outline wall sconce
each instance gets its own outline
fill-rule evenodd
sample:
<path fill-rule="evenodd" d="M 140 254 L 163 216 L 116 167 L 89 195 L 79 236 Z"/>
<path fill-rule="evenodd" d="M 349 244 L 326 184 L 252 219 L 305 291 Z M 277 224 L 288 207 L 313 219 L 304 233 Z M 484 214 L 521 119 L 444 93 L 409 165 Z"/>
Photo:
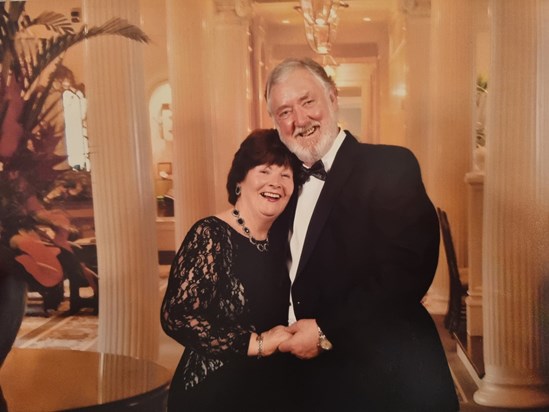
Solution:
<path fill-rule="evenodd" d="M 309 45 L 314 52 L 321 55 L 329 55 L 336 36 L 339 21 L 338 10 L 341 7 L 346 8 L 350 5 L 342 1 L 326 0 L 300 0 L 300 5 L 294 8 L 303 16 L 306 38 Z"/>

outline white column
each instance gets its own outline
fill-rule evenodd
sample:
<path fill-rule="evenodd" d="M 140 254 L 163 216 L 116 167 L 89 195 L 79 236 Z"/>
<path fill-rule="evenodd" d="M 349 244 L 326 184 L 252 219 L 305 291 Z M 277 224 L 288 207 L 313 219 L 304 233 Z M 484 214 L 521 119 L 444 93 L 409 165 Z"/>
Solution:
<path fill-rule="evenodd" d="M 435 206 L 446 210 L 451 227 L 455 250 L 459 267 L 467 267 L 467 219 L 466 186 L 463 180 L 465 173 L 470 170 L 471 150 L 473 93 L 475 89 L 473 35 L 472 0 L 455 1 L 433 0 L 431 4 L 431 47 L 430 72 L 431 86 L 429 145 L 429 173 L 427 181 L 427 187 Z M 430 293 L 434 299 L 447 301 L 449 284 L 447 265 L 442 244 L 438 269 Z"/>
<path fill-rule="evenodd" d="M 266 25 L 264 17 L 256 17 L 251 20 L 252 52 L 252 87 L 254 91 L 252 98 L 252 127 L 273 127 L 272 119 L 269 117 L 264 96 L 264 89 L 267 76 L 266 57 L 268 47 L 267 42 L 268 36 L 266 32 Z"/>
<path fill-rule="evenodd" d="M 172 90 L 173 118 L 173 170 L 176 248 L 180 245 L 190 226 L 198 219 L 215 212 L 212 164 L 211 117 L 209 99 L 209 83 L 212 79 L 208 70 L 208 49 L 211 45 L 209 41 L 213 11 L 213 1 L 195 1 L 167 0 L 167 30 L 169 79 Z M 222 76 L 225 80 L 234 74 L 217 72 L 215 76 Z M 228 110 L 224 107 L 218 110 Z"/>
<path fill-rule="evenodd" d="M 215 0 L 216 12 L 213 22 L 212 31 L 211 59 L 209 81 L 212 98 L 212 144 L 213 155 L 212 159 L 215 193 L 215 210 L 220 211 L 229 207 L 228 196 L 225 189 L 228 173 L 234 154 L 241 142 L 250 133 L 252 90 L 251 91 L 250 60 L 249 20 L 251 9 L 249 1 L 221 0 Z"/>
<path fill-rule="evenodd" d="M 406 46 L 406 62 L 408 67 L 406 75 L 407 87 L 406 107 L 405 114 L 406 146 L 411 149 L 418 159 L 426 182 L 429 171 L 428 163 L 429 155 L 428 138 L 429 116 L 429 67 L 424 63 L 429 61 L 430 27 L 430 1 L 423 0 L 411 2 L 402 2 L 400 7 L 406 18 L 405 42 Z"/>
<path fill-rule="evenodd" d="M 549 337 L 547 326 L 549 303 L 547 294 L 549 259 L 549 140 L 549 30 L 546 23 L 549 19 L 549 2 L 545 0 L 497 0 L 490 3 L 493 27 L 491 76 L 489 80 L 488 123 L 484 216 L 483 257 L 484 331 L 484 357 L 486 373 L 474 398 L 477 403 L 494 407 L 516 408 L 549 407 Z"/>
<path fill-rule="evenodd" d="M 483 336 L 482 295 L 482 240 L 483 218 L 484 172 L 471 172 L 466 174 L 465 180 L 468 185 L 468 213 L 467 217 L 468 223 L 468 296 L 466 297 L 467 317 L 467 333 L 471 336 Z"/>
<path fill-rule="evenodd" d="M 89 100 L 88 123 L 89 129 L 94 209 L 100 281 L 99 322 L 99 351 L 155 359 L 158 351 L 159 306 L 158 301 L 158 274 L 155 223 L 156 210 L 154 200 L 151 151 L 144 85 L 142 48 L 146 46 L 118 36 L 103 36 L 86 42 L 85 64 L 86 70 L 86 88 Z M 138 25 L 140 20 L 139 9 L 133 0 L 84 0 L 84 21 L 91 26 L 101 24 L 113 17 L 120 17 Z"/>

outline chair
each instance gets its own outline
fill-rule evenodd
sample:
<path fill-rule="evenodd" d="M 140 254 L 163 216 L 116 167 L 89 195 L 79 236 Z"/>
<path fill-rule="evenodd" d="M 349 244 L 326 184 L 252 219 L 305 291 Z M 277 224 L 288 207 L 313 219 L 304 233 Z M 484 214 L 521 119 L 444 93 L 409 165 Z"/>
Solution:
<path fill-rule="evenodd" d="M 95 239 L 80 239 L 80 241 L 76 241 L 73 250 L 77 260 L 73 262 L 72 270 L 68 271 L 70 302 L 70 308 L 68 314 L 77 314 L 81 308 L 92 308 L 94 316 L 98 314 L 98 277 L 97 273 L 98 267 Z M 88 297 L 80 297 L 80 288 L 92 288 L 93 292 L 92 296 Z"/>
<path fill-rule="evenodd" d="M 466 323 L 466 313 L 465 298 L 467 295 L 468 285 L 461 282 L 457 262 L 456 256 L 451 233 L 450 225 L 445 211 L 437 207 L 437 212 L 439 219 L 443 243 L 447 260 L 450 284 L 448 310 L 444 319 L 444 325 L 452 336 L 456 333 L 461 332 Z"/>
<path fill-rule="evenodd" d="M 33 280 L 28 281 L 27 307 L 26 316 L 39 316 L 50 317 L 50 311 L 57 311 L 64 298 L 64 287 L 62 282 L 52 287 L 44 287 Z M 38 311 L 31 306 L 35 306 L 41 302 L 42 311 Z M 30 293 L 33 292 L 41 297 L 31 296 Z"/>
<path fill-rule="evenodd" d="M 65 315 L 73 315 L 79 312 L 80 308 L 89 308 L 93 309 L 93 314 L 98 314 L 98 277 L 96 273 L 97 269 L 97 260 L 95 252 L 95 244 L 92 248 L 73 247 L 74 254 L 62 249 L 57 257 L 63 269 L 64 279 L 68 279 L 69 293 L 69 309 Z M 35 280 L 28 277 L 28 292 L 36 292 L 40 295 L 43 308 L 43 312 L 38 312 L 33 308 L 27 308 L 27 315 L 36 315 L 48 317 L 50 315 L 49 310 L 56 311 L 65 298 L 65 288 L 63 282 L 51 287 L 45 287 L 41 285 Z M 93 293 L 91 297 L 80 297 L 80 289 L 92 287 Z M 36 303 L 40 303 L 40 299 L 37 299 Z"/>

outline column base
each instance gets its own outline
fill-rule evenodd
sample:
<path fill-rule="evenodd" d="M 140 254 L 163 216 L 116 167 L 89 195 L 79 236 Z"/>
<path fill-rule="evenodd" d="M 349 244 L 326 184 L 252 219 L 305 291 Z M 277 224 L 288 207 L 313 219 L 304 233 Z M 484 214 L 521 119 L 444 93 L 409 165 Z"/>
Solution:
<path fill-rule="evenodd" d="M 467 309 L 466 311 L 467 317 L 467 334 L 471 336 L 483 336 L 483 328 L 482 305 L 482 296 L 471 296 L 467 296 L 465 300 Z"/>
<path fill-rule="evenodd" d="M 473 397 L 475 402 L 480 405 L 492 407 L 509 408 L 537 408 L 549 406 L 549 385 L 533 386 L 522 386 L 516 385 L 488 383 L 483 381 L 479 389 L 475 392 Z"/>

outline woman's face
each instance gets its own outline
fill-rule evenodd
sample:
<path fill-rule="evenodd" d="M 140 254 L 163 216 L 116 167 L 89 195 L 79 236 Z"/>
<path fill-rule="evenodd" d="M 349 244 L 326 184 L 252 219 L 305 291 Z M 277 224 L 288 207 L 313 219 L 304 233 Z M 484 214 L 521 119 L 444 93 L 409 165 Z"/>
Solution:
<path fill-rule="evenodd" d="M 257 217 L 273 220 L 280 215 L 286 206 L 294 190 L 293 175 L 292 169 L 287 166 L 280 166 L 273 164 L 261 164 L 249 170 L 244 180 L 239 185 L 241 189 L 241 195 L 238 200 L 240 209 L 244 203 L 247 210 L 251 211 Z"/>

